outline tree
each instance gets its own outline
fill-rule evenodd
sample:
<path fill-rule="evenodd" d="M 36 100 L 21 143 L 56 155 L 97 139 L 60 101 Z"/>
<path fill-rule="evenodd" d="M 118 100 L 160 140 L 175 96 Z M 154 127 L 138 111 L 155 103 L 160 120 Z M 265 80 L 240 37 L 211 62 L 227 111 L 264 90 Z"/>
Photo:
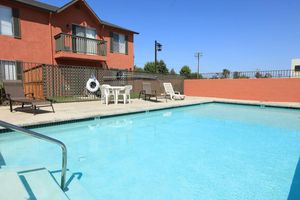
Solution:
<path fill-rule="evenodd" d="M 196 72 L 192 72 L 191 74 L 190 72 L 189 78 L 192 79 L 197 79 L 197 75 L 198 73 Z M 203 79 L 202 73 L 201 75 L 199 72 L 199 78 L 199 79 Z"/>
<path fill-rule="evenodd" d="M 144 69 L 135 65 L 134 66 L 134 70 L 132 71 L 137 72 L 143 72 L 144 70 Z"/>
<path fill-rule="evenodd" d="M 172 75 L 176 75 L 176 71 L 172 68 L 170 71 L 171 76 Z"/>
<path fill-rule="evenodd" d="M 221 77 L 226 79 L 227 78 L 231 77 L 230 76 L 230 71 L 227 69 L 223 69 L 222 74 L 222 76 Z"/>
<path fill-rule="evenodd" d="M 169 72 L 169 71 L 164 61 L 162 60 L 160 60 L 157 64 L 157 72 L 163 74 L 168 74 Z"/>
<path fill-rule="evenodd" d="M 146 72 L 155 73 L 155 66 L 154 62 L 147 62 L 144 66 L 144 71 Z"/>
<path fill-rule="evenodd" d="M 270 73 L 266 73 L 264 77 L 265 78 L 272 78 L 272 74 Z"/>
<path fill-rule="evenodd" d="M 233 71 L 233 78 L 236 79 L 243 79 L 241 78 L 245 79 L 248 79 L 249 77 L 245 75 L 240 72 L 235 71 L 234 73 Z"/>
<path fill-rule="evenodd" d="M 156 69 L 155 68 L 155 63 L 153 62 L 147 62 L 144 67 L 144 71 L 148 72 L 153 73 L 168 74 L 169 72 L 169 71 L 166 65 L 163 60 L 159 60 L 161 61 L 157 62 Z"/>
<path fill-rule="evenodd" d="M 191 74 L 191 70 L 189 66 L 185 65 L 181 68 L 180 73 L 180 75 L 187 77 Z"/>
<path fill-rule="evenodd" d="M 258 78 L 263 78 L 263 76 L 258 70 L 255 74 L 255 77 Z"/>

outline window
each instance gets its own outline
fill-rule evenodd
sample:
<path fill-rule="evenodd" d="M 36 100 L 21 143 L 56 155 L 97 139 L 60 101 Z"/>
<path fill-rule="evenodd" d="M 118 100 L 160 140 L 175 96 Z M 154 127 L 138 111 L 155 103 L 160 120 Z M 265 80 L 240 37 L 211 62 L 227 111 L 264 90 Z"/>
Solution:
<path fill-rule="evenodd" d="M 0 5 L 0 35 L 6 35 L 13 36 L 20 39 L 21 37 L 21 29 L 19 15 L 19 10 L 15 8 L 12 8 Z"/>
<path fill-rule="evenodd" d="M 298 71 L 296 72 L 300 71 L 300 65 L 296 65 L 295 67 L 295 71 Z"/>
<path fill-rule="evenodd" d="M 21 80 L 22 78 L 22 76 L 21 63 L 16 61 L 6 61 L 0 60 L 0 80 Z"/>
<path fill-rule="evenodd" d="M 128 49 L 127 36 L 123 35 L 124 34 L 113 33 L 112 31 L 111 36 L 111 52 L 114 52 L 126 54 L 128 53 Z"/>
<path fill-rule="evenodd" d="M 13 35 L 13 24 L 12 9 L 8 7 L 0 5 L 0 34 L 5 35 Z"/>

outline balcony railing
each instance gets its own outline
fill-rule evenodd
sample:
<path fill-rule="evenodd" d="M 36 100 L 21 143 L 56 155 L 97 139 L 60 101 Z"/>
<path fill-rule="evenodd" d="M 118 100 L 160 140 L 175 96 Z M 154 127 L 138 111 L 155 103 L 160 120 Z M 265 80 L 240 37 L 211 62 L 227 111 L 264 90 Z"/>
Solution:
<path fill-rule="evenodd" d="M 69 34 L 64 33 L 60 33 L 54 37 L 56 42 L 56 52 L 62 51 L 65 52 L 81 53 L 82 54 L 93 55 L 106 56 L 107 52 L 107 46 L 106 41 L 102 40 L 99 40 L 85 37 L 77 36 Z"/>

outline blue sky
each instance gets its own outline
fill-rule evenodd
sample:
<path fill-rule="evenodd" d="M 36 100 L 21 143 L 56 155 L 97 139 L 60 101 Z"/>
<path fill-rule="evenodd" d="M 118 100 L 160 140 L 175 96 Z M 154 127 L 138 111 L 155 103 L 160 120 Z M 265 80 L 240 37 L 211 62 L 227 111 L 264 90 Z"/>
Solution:
<path fill-rule="evenodd" d="M 203 56 L 200 60 L 200 72 L 211 72 L 220 71 L 224 68 L 234 71 L 234 70 L 279 69 L 288 69 L 292 58 L 300 58 L 300 0 L 159 0 L 86 0 L 101 19 L 105 20 L 136 31 L 141 34 L 135 36 L 135 65 L 142 67 L 148 61 L 154 61 L 154 40 L 158 40 L 163 45 L 163 49 L 158 55 L 158 59 L 163 59 L 169 68 L 173 68 L 178 72 L 183 65 L 191 66 L 192 71 L 196 71 L 197 62 L 194 54 L 198 51 L 203 52 Z M 60 6 L 68 2 L 68 0 L 42 0 L 42 2 Z"/>

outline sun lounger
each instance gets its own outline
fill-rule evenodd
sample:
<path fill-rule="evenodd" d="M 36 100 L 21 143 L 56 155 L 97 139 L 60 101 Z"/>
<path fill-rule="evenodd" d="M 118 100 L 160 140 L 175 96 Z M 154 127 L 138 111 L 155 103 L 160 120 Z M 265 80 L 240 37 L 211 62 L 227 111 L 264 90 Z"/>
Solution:
<path fill-rule="evenodd" d="M 142 85 L 142 89 L 139 94 L 139 99 L 143 94 L 144 96 L 144 98 L 146 101 L 148 97 L 149 101 L 151 97 L 155 97 L 157 102 L 157 96 L 158 96 L 156 92 L 156 90 L 152 90 L 151 85 L 151 83 L 145 82 L 143 82 Z"/>
<path fill-rule="evenodd" d="M 170 97 L 171 100 L 181 100 L 185 99 L 185 95 L 181 95 L 180 92 L 176 91 L 175 92 L 171 83 L 163 83 L 163 84 L 165 91 L 166 95 Z"/>
<path fill-rule="evenodd" d="M 25 104 L 30 105 L 35 111 L 41 107 L 52 107 L 52 111 L 55 112 L 53 107 L 52 102 L 44 99 L 39 99 L 35 98 L 33 93 L 30 93 L 26 94 L 25 95 L 22 81 L 18 80 L 5 80 L 7 81 L 3 81 L 3 86 L 5 91 L 6 97 L 9 101 L 10 105 L 10 110 L 12 113 L 13 109 L 12 105 L 15 101 L 17 103 L 21 103 L 23 108 Z"/>

